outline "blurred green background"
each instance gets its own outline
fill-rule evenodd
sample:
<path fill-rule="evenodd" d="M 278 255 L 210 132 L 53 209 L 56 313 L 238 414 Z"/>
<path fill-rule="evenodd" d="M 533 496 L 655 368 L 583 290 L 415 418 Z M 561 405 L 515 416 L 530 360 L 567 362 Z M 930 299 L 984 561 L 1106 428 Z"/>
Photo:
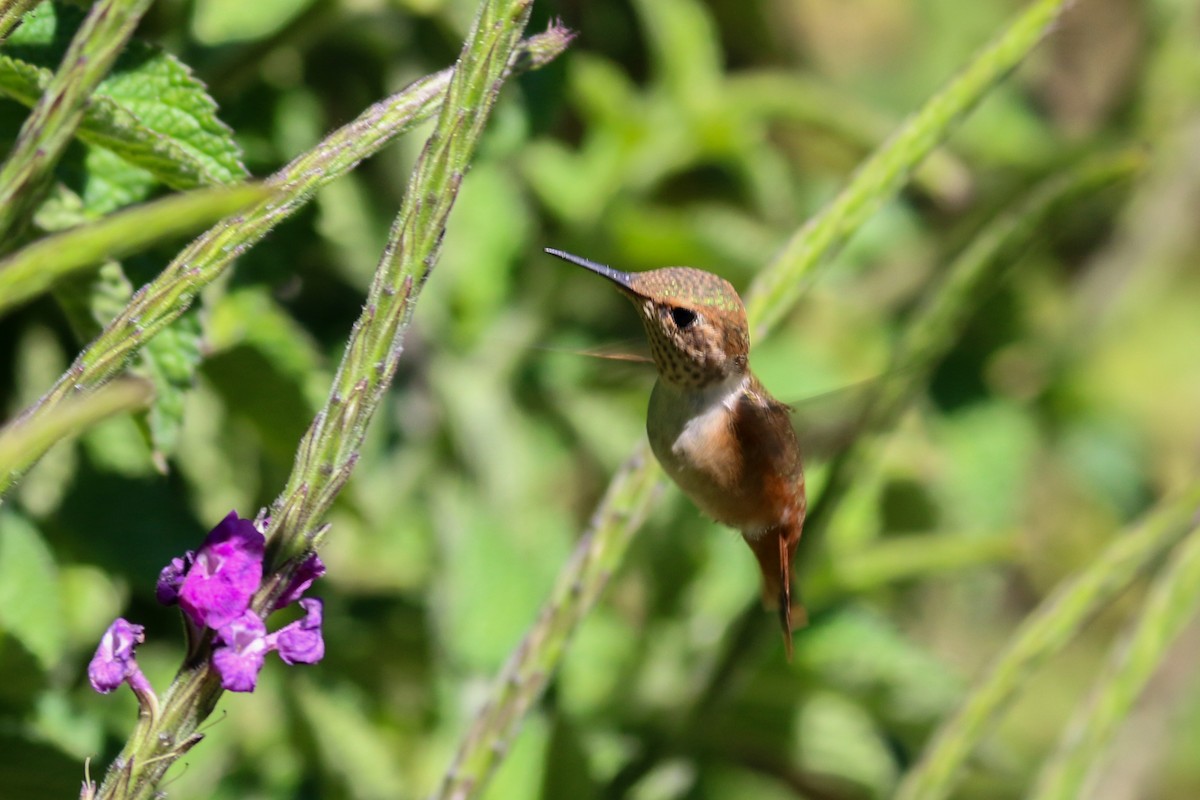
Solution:
<path fill-rule="evenodd" d="M 801 409 L 852 404 L 861 380 L 884 380 L 889 346 L 938 275 L 987 223 L 1044 179 L 1098 154 L 1139 147 L 1147 162 L 1136 179 L 1055 211 L 985 304 L 828 525 L 802 547 L 811 626 L 796 636 L 797 660 L 786 664 L 777 637 L 759 640 L 710 694 L 704 686 L 758 587 L 754 559 L 733 533 L 706 520 L 672 487 L 666 491 L 486 794 L 487 798 L 886 798 L 931 731 L 1026 614 L 1164 495 L 1194 479 L 1200 447 L 1200 278 L 1200 13 L 1184 0 L 1086 0 L 837 257 L 771 339 L 755 343 L 751 364 L 773 393 Z M 537 0 L 531 32 L 558 16 L 580 36 L 559 61 L 507 85 L 452 217 L 440 263 L 418 308 L 395 387 L 370 430 L 354 477 L 329 521 L 325 662 L 309 669 L 269 662 L 254 696 L 227 695 L 167 791 L 182 798 L 404 798 L 433 790 L 500 666 L 534 618 L 606 484 L 641 437 L 653 369 L 579 354 L 593 347 L 637 348 L 642 330 L 630 306 L 600 281 L 540 253 L 550 245 L 631 271 L 683 263 L 720 273 L 741 288 L 846 181 L 853 167 L 999 29 L 1021 4 L 1007 0 Z M 140 659 L 156 688 L 166 688 L 182 654 L 177 615 L 154 604 L 154 577 L 232 508 L 250 517 L 281 491 L 298 440 L 322 401 L 397 208 L 426 126 L 340 180 L 248 254 L 188 319 L 204 325 L 203 359 L 164 475 L 132 419 L 118 419 L 47 455 L 0 511 L 0 783 L 7 798 L 76 792 L 85 756 L 106 766 L 135 720 L 132 696 L 97 697 L 83 675 L 99 635 L 116 614 L 148 626 Z M 208 86 L 253 175 L 263 177 L 380 98 L 455 60 L 476 0 L 162 0 L 138 32 L 177 56 Z M 1200 793 L 1200 697 L 1195 675 L 1200 629 L 1192 625 L 1162 663 L 1106 764 L 1101 798 L 1191 798 Z M 1021 797 L 1141 594 L 1137 587 L 1036 676 L 975 758 L 958 797 Z M 36 399 L 68 365 L 82 343 L 51 296 L 0 320 L 0 400 L 9 416 Z M 125 261 L 135 285 L 164 267 L 179 242 Z M 10 140 L 26 109 L 1 100 L 0 131 Z M 774 619 L 753 618 L 774 637 Z"/>

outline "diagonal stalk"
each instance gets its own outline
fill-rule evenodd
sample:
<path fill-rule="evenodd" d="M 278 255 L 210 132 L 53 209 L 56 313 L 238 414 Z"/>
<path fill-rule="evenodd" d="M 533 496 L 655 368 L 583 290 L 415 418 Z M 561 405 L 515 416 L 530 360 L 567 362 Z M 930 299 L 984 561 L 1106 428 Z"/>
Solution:
<path fill-rule="evenodd" d="M 810 281 L 815 268 L 837 251 L 862 224 L 899 190 L 913 170 L 947 135 L 948 130 L 972 110 L 995 84 L 1025 58 L 1072 0 L 1037 0 L 1029 5 L 1000 36 L 983 49 L 951 82 L 929 100 L 896 131 L 894 135 L 857 169 L 848 186 L 820 213 L 798 231 L 768 269 L 761 272 L 747 294 L 747 309 L 753 338 L 764 335 L 792 307 Z"/>
<path fill-rule="evenodd" d="M 11 249 L 15 238 L 21 233 L 48 186 L 52 172 L 72 138 L 82 118 L 88 98 L 108 72 L 152 0 L 102 0 L 93 6 L 72 40 L 58 70 L 48 85 L 44 94 L 22 126 L 15 143 L 0 171 L 0 251 Z"/>
<path fill-rule="evenodd" d="M 418 160 L 372 284 L 362 316 L 354 326 L 327 403 L 300 444 L 293 474 L 273 513 L 267 536 L 277 560 L 314 545 L 313 521 L 323 515 L 351 473 L 363 433 L 378 402 L 394 375 L 404 335 L 422 286 L 435 265 L 445 226 L 462 180 L 518 46 L 532 0 L 485 0 L 450 80 L 436 126 Z M 141 716 L 124 749 L 110 768 L 98 798 L 146 798 L 152 796 L 169 766 L 199 741 L 197 730 L 223 693 L 204 647 L 182 668 L 161 701 L 158 712 Z M 288 576 L 283 572 L 270 576 L 254 600 L 253 609 L 264 619 Z"/>
<path fill-rule="evenodd" d="M 539 614 L 538 620 L 514 650 L 493 689 L 493 697 L 479 712 L 459 744 L 453 763 L 434 797 L 461 800 L 477 795 L 508 750 L 510 741 L 562 657 L 561 638 L 569 636 L 594 605 L 613 570 L 618 567 L 636 527 L 645 516 L 660 474 L 642 446 L 614 477 L 592 520 L 612 521 L 590 529 L 557 580 L 555 590 Z M 992 44 L 984 49 L 961 74 L 936 95 L 860 168 L 842 193 L 795 236 L 783 253 L 760 274 L 746 299 L 755 337 L 767 334 L 799 296 L 801 282 L 822 266 L 876 208 L 897 193 L 907 175 L 998 82 L 1035 47 L 1070 0 L 1039 0 L 1027 8 Z M 537 675 L 536 684 L 519 689 L 511 684 L 514 676 Z M 613 569 L 588 570 L 601 556 Z M 546 639 L 547 620 L 554 620 L 555 638 Z M 639 492 L 617 492 L 619 486 L 645 487 Z"/>
<path fill-rule="evenodd" d="M 264 199 L 268 191 L 256 185 L 246 184 L 172 195 L 121 211 L 93 222 L 86 223 L 40 239 L 0 260 L 0 315 L 51 287 L 56 282 L 74 273 L 96 267 L 106 259 L 119 259 L 161 240 L 183 235 Z"/>
<path fill-rule="evenodd" d="M 1181 538 L 1196 528 L 1200 497 L 1200 485 L 1193 485 L 1180 496 L 1161 505 L 1138 530 L 1120 535 L 1092 564 L 1046 599 L 1024 622 L 957 711 L 941 725 L 918 762 L 905 777 L 894 796 L 895 800 L 941 800 L 949 795 L 970 752 L 996 720 L 1016 691 L 1046 659 L 1061 649 L 1098 612 Z"/>
<path fill-rule="evenodd" d="M 417 81 L 402 91 L 366 109 L 358 118 L 324 138 L 317 146 L 293 160 L 263 183 L 272 190 L 272 196 L 243 213 L 223 220 L 188 245 L 153 281 L 141 288 L 101 335 L 82 351 L 70 368 L 41 399 L 18 415 L 16 424 L 28 424 L 71 395 L 92 389 L 115 376 L 143 344 L 181 316 L 190 306 L 199 291 L 225 272 L 237 257 L 259 242 L 270 230 L 304 206 L 319 188 L 342 176 L 394 139 L 439 110 L 453 71 L 448 69 Z M 564 50 L 570 38 L 562 28 L 553 28 L 523 42 L 508 62 L 512 72 L 542 67 Z M 0 497 L 11 488 L 31 463 L 16 471 L 0 475 Z"/>
<path fill-rule="evenodd" d="M 1128 717 L 1146 684 L 1162 665 L 1168 650 L 1186 626 L 1195 619 L 1200 603 L 1200 531 L 1195 530 L 1172 553 L 1170 562 L 1155 579 L 1142 606 L 1141 612 L 1113 648 L 1107 663 L 1088 696 L 1064 730 L 1055 751 L 1047 760 L 1029 797 L 1033 800 L 1082 797 L 1092 773 L 1104 764 L 1104 757 L 1121 723 Z"/>
<path fill-rule="evenodd" d="M 274 537 L 282 559 L 311 547 L 307 540 L 352 471 L 367 423 L 396 372 L 414 305 L 436 262 L 449 213 L 489 113 L 503 82 L 533 0 L 489 0 L 484 6 L 451 82 L 435 129 L 419 157 L 363 309 L 353 329 L 327 401 L 299 445 L 294 469 L 280 498 L 276 501 L 268 537 Z"/>

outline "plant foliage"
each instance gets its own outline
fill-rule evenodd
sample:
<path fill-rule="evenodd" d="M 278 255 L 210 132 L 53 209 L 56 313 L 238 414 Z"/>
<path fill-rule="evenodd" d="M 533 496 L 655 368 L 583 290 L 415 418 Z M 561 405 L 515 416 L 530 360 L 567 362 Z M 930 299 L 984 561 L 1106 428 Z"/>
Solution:
<path fill-rule="evenodd" d="M 925 798 L 1194 797 L 1200 788 L 1196 691 L 1200 396 L 1196 146 L 1200 11 L 1172 0 L 867 3 L 622 0 L 567 5 L 521 0 L 174 2 L 17 0 L 0 3 L 0 571 L 0 784 L 12 799 L 77 793 L 87 759 L 104 796 L 396 798 Z M 633 271 L 683 263 L 719 272 L 743 291 L 754 327 L 753 368 L 775 395 L 793 401 L 808 460 L 810 514 L 798 564 L 809 621 L 786 663 L 772 619 L 757 606 L 756 567 L 734 536 L 702 518 L 662 476 L 641 440 L 652 369 L 579 354 L 640 337 L 637 315 L 608 287 L 539 254 L 549 245 Z M 204 660 L 186 659 L 176 617 L 153 601 L 158 570 L 234 509 L 249 517 L 270 510 L 268 567 L 289 570 L 312 547 L 325 559 L 325 660 L 315 667 L 266 666 L 254 695 L 222 694 Z M 140 719 L 131 693 L 94 694 L 85 667 L 114 616 L 146 625 L 138 660 L 161 699 L 161 714 Z"/>

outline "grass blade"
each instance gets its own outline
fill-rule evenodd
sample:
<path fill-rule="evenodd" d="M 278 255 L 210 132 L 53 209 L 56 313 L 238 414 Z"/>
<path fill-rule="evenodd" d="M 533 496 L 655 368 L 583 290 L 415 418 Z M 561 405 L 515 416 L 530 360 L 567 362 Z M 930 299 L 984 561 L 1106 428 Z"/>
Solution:
<path fill-rule="evenodd" d="M 1059 588 L 1029 615 L 954 715 L 940 726 L 920 760 L 902 781 L 894 800 L 941 800 L 949 795 L 968 755 L 1006 707 L 1008 701 L 1042 663 L 1069 642 L 1091 618 L 1195 526 L 1200 500 L 1200 486 L 1194 485 L 1178 497 L 1163 504 L 1138 530 L 1123 534 L 1076 577 Z"/>
<path fill-rule="evenodd" d="M 991 44 L 975 57 L 964 70 L 903 124 L 901 128 L 857 170 L 847 187 L 820 213 L 795 234 L 769 268 L 760 274 L 747 294 L 747 307 L 753 339 L 768 331 L 796 301 L 815 268 L 837 251 L 877 209 L 897 192 L 917 164 L 945 138 L 951 128 L 970 112 L 996 83 L 1025 58 L 1071 0 L 1036 0 Z"/>
<path fill-rule="evenodd" d="M 145 409 L 152 403 L 153 391 L 148 382 L 137 379 L 122 379 L 88 394 L 72 398 L 38 420 L 36 424 L 0 429 L 0 473 L 18 470 L 35 461 L 55 444 L 67 438 L 77 436 L 98 422 L 121 413 Z"/>
<path fill-rule="evenodd" d="M 264 199 L 270 193 L 264 186 L 246 186 L 203 190 L 163 198 L 39 240 L 0 261 L 0 314 L 45 290 L 60 278 L 95 265 L 105 259 L 119 259 L 163 239 L 180 236 Z"/>
<path fill-rule="evenodd" d="M 1168 565 L 1154 581 L 1143 604 L 1141 613 L 1113 648 L 1104 670 L 1095 681 L 1087 700 L 1080 705 L 1061 737 L 1054 753 L 1045 763 L 1030 798 L 1036 800 L 1081 797 L 1091 772 L 1103 763 L 1103 757 L 1119 726 L 1129 715 L 1142 690 L 1161 665 L 1167 650 L 1200 608 L 1200 532 L 1195 531 L 1177 548 Z"/>

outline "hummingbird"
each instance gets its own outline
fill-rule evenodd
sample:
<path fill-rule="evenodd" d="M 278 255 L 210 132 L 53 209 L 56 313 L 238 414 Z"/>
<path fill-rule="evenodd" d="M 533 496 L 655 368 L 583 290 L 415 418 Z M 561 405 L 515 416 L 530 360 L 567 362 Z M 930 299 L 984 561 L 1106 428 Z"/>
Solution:
<path fill-rule="evenodd" d="M 791 423 L 789 407 L 773 398 L 749 369 L 749 329 L 744 304 L 731 283 L 713 273 L 689 267 L 669 267 L 640 272 L 625 272 L 549 247 L 546 252 L 610 280 L 639 310 L 658 376 L 650 397 L 647 416 L 647 434 L 653 453 L 669 477 L 702 512 L 718 522 L 738 530 L 756 557 L 762 576 L 762 599 L 766 608 L 777 610 L 789 661 L 792 656 L 793 612 L 802 619 L 803 607 L 793 609 L 791 597 L 791 563 L 802 532 L 806 509 L 805 481 L 799 444 Z"/>

